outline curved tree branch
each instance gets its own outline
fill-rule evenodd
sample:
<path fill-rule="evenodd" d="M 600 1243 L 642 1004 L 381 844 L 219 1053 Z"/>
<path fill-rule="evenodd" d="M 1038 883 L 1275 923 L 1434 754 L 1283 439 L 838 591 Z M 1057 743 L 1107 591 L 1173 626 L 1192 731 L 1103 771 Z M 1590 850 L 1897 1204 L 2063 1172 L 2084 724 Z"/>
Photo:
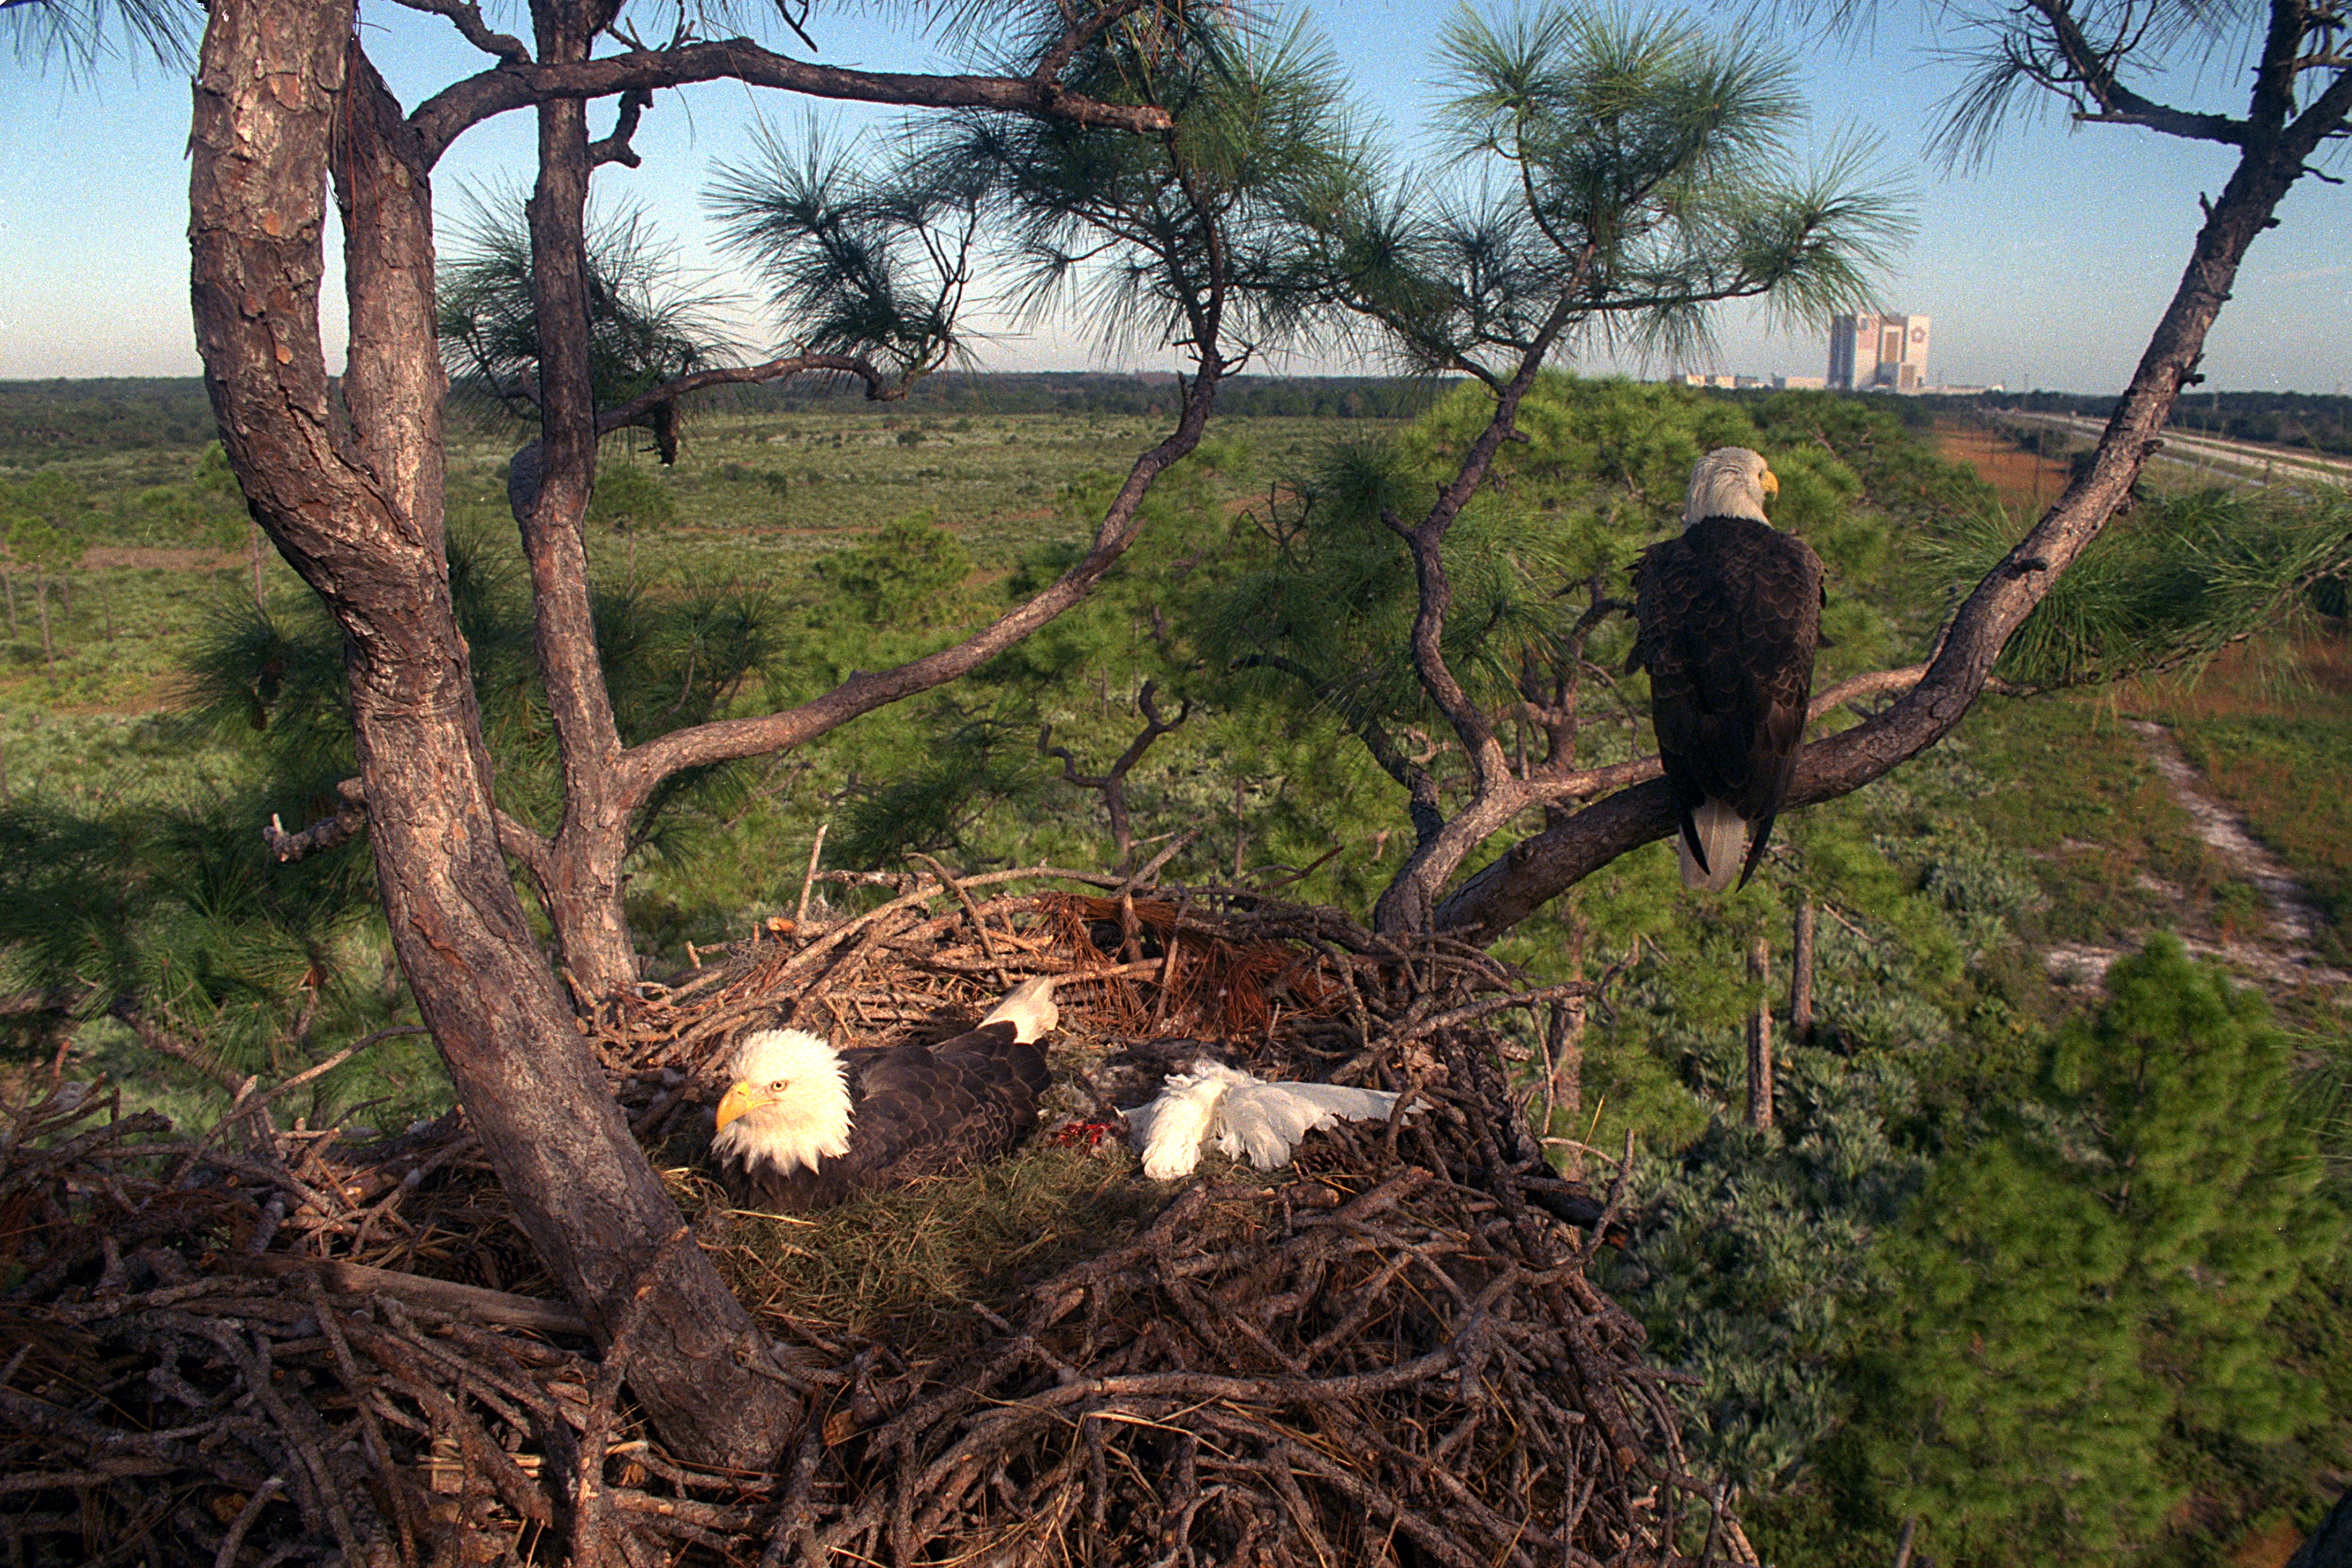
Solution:
<path fill-rule="evenodd" d="M 2137 125 L 2171 136 L 2243 146 L 2250 131 L 2247 122 L 2218 114 L 2187 112 L 2147 98 L 2123 84 L 2116 72 L 2115 56 L 2095 47 L 2084 33 L 2070 0 L 2025 0 L 2032 10 L 2042 17 L 2071 77 L 2100 108 L 2097 115 L 2077 115 L 2078 119 Z"/>
<path fill-rule="evenodd" d="M 1475 846 L 1530 802 L 1527 785 L 1515 775 L 1486 715 L 1470 700 L 1444 659 L 1442 640 L 1453 594 L 1443 565 L 1444 536 L 1488 476 L 1494 458 L 1507 439 L 1526 439 L 1515 429 L 1517 410 L 1562 331 L 1580 315 L 1580 273 L 1577 285 L 1560 293 L 1499 395 L 1488 424 L 1473 442 L 1459 470 L 1420 524 L 1407 530 L 1392 513 L 1383 511 L 1383 521 L 1407 542 L 1417 575 L 1418 605 L 1411 639 L 1414 666 L 1424 690 L 1445 715 L 1470 762 L 1475 801 L 1433 834 L 1423 833 L 1375 907 L 1375 926 L 1385 931 L 1423 927 L 1433 894 Z"/>
<path fill-rule="evenodd" d="M 905 388 L 861 356 L 824 353 L 804 353 L 780 357 L 754 365 L 707 369 L 672 379 L 596 416 L 599 435 L 641 423 L 656 409 L 699 390 L 714 385 L 758 384 L 811 372 L 832 372 L 856 376 L 866 384 L 868 400 L 888 400 L 904 395 Z"/>
<path fill-rule="evenodd" d="M 625 818 L 643 806 L 664 780 L 687 768 L 754 756 L 797 746 L 866 712 L 961 677 L 1020 641 L 1084 599 L 1132 544 L 1142 530 L 1141 503 L 1159 476 L 1198 447 L 1223 377 L 1246 361 L 1247 348 L 1229 355 L 1220 339 L 1230 284 L 1220 217 L 1197 188 L 1185 162 L 1171 144 L 1171 162 L 1201 230 L 1207 261 L 1204 281 L 1179 291 L 1198 374 L 1188 386 L 1175 429 L 1139 458 L 1107 508 L 1088 552 L 1055 582 L 970 637 L 948 647 L 881 672 L 856 671 L 835 689 L 786 712 L 713 722 L 664 735 L 626 751 L 617 761 L 614 805 Z"/>
<path fill-rule="evenodd" d="M 512 35 L 496 32 L 488 26 L 475 0 L 396 0 L 401 5 L 420 12 L 442 16 L 450 21 L 466 40 L 485 52 L 513 65 L 528 66 L 532 58 L 528 46 Z"/>
<path fill-rule="evenodd" d="M 1068 748 L 1051 744 L 1051 724 L 1042 726 L 1038 741 L 1039 752 L 1064 762 L 1063 780 L 1076 787 L 1097 791 L 1103 795 L 1114 838 L 1115 849 L 1123 870 L 1132 868 L 1134 839 L 1124 788 L 1128 775 L 1157 740 L 1184 725 L 1193 706 L 1189 698 L 1183 700 L 1173 721 L 1163 719 L 1156 704 L 1156 682 L 1147 679 L 1139 689 L 1136 704 L 1147 724 L 1114 762 L 1105 775 L 1083 775 L 1078 773 L 1075 757 Z"/>
<path fill-rule="evenodd" d="M 1075 58 L 1079 49 L 1113 25 L 1141 9 L 1148 0 L 1113 0 L 1066 30 L 1063 37 L 1043 55 L 1029 79 L 1047 93 L 1057 91 L 1058 78 Z"/>
<path fill-rule="evenodd" d="M 794 60 L 743 37 L 658 49 L 638 49 L 592 59 L 546 64 L 510 62 L 453 84 L 419 105 L 408 119 L 434 163 L 465 130 L 499 114 L 556 99 L 586 99 L 728 79 L 823 99 L 908 107 L 993 109 L 1045 115 L 1087 125 L 1143 132 L 1167 132 L 1174 122 L 1166 110 L 1153 106 L 1111 104 L 1020 78 L 861 71 Z"/>
<path fill-rule="evenodd" d="M 632 169 L 641 166 L 642 159 L 630 143 L 643 115 L 652 103 L 651 92 L 644 89 L 632 89 L 624 93 L 617 112 L 614 130 L 604 139 L 590 143 L 588 151 L 592 166 L 615 162 Z"/>
<path fill-rule="evenodd" d="M 1139 508 L 1157 476 L 1195 448 L 1204 429 L 1225 364 L 1213 340 L 1199 345 L 1201 372 L 1190 386 L 1177 427 L 1139 458 L 1108 509 L 1088 552 L 1052 584 L 962 641 L 883 672 L 857 671 L 831 690 L 783 712 L 711 722 L 663 735 L 625 751 L 619 760 L 617 801 L 625 814 L 642 806 L 663 780 L 683 770 L 796 747 L 856 717 L 959 678 L 1024 638 L 1084 598 L 1133 542 L 1143 526 Z"/>

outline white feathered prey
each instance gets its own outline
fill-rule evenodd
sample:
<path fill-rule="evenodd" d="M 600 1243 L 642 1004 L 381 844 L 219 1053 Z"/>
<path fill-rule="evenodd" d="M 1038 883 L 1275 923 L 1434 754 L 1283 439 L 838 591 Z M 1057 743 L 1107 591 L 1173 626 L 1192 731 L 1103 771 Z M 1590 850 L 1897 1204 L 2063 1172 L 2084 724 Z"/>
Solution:
<path fill-rule="evenodd" d="M 1131 1136 L 1141 1152 L 1144 1175 L 1158 1181 L 1187 1176 L 1195 1169 L 1202 1149 L 1211 1142 L 1229 1157 L 1244 1157 L 1262 1171 L 1286 1165 L 1297 1142 L 1308 1132 L 1343 1120 L 1385 1120 L 1400 1097 L 1396 1093 L 1321 1083 L 1266 1081 L 1207 1058 L 1194 1061 L 1192 1072 L 1169 1076 L 1158 1099 L 1126 1113 Z"/>

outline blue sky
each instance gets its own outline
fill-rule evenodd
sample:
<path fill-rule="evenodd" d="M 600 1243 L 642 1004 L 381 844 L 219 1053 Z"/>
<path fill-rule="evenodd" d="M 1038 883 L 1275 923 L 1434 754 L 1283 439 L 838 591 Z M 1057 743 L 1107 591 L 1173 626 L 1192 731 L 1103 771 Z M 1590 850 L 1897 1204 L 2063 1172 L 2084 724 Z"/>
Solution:
<path fill-rule="evenodd" d="M 1852 132 L 1876 136 L 1890 182 L 1915 193 L 1918 234 L 1890 272 L 1883 304 L 1934 318 L 1933 378 L 2101 392 L 2121 387 L 2178 279 L 2199 221 L 2198 194 L 2217 190 L 2230 169 L 2229 150 L 2109 126 L 2070 127 L 2055 115 L 2011 135 L 1983 169 L 1948 174 L 1924 155 L 1937 104 L 1958 79 L 1913 14 L 1891 6 L 1874 37 L 1857 46 L 1809 44 L 1797 58 L 1818 143 Z M 148 64 L 76 85 L 8 58 L 0 70 L 0 378 L 195 374 L 186 302 L 185 184 L 186 83 Z M 2303 180 L 2250 255 L 2234 297 L 2210 337 L 2206 367 L 2210 386 L 2340 392 L 2352 381 L 2352 188 Z M 716 84 L 662 96 L 636 140 L 646 167 L 600 173 L 599 197 L 638 200 L 694 265 L 726 277 L 698 202 L 712 160 L 740 153 L 752 115 L 795 122 L 807 106 L 776 94 Z M 1409 151 L 1427 133 L 1430 44 L 1453 6 L 1406 0 L 1324 0 L 1307 14 L 1329 40 L 1361 109 Z M 406 103 L 484 63 L 440 20 L 382 4 L 365 13 L 369 50 Z M 1647 367 L 1594 363 L 1582 368 L 1821 374 L 1826 339 L 1774 333 L 1737 307 L 1718 319 L 1717 353 L 1706 363 Z M 436 174 L 444 217 L 461 209 L 460 186 L 528 182 L 530 118 L 518 113 L 467 132 Z M 821 4 L 811 29 L 832 62 L 904 69 L 943 68 L 951 63 L 927 43 L 895 33 L 860 10 L 829 16 Z M 1079 326 L 1049 324 L 997 339 L 986 359 L 995 369 L 1072 368 L 1102 362 Z M 2231 110 L 2235 74 L 2225 60 L 2162 88 L 2175 100 Z M 1785 29 L 1747 25 L 1759 47 L 1786 47 Z M 818 112 L 885 126 L 880 116 L 820 105 Z M 1375 370 L 1377 365 L 1319 360 L 1293 369 Z M 1174 357 L 1128 354 L 1125 363 L 1174 366 Z"/>

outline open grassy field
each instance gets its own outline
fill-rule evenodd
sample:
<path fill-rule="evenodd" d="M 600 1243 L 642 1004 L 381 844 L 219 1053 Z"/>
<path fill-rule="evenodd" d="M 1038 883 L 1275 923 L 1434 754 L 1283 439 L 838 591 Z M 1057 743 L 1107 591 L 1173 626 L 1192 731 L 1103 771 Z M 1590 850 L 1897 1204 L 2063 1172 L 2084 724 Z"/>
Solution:
<path fill-rule="evenodd" d="M 1966 414 L 1942 413 L 1934 421 L 1934 447 L 1946 461 L 1967 465 L 1995 489 L 2002 505 L 2016 516 L 2036 516 L 2058 498 L 2070 479 L 2070 461 L 2095 447 L 2102 426 L 2094 420 L 2051 415 L 2004 416 L 1988 408 Z M 2144 469 L 2137 487 L 2144 493 L 2191 491 L 2215 487 L 2258 489 L 2280 486 L 2318 495 L 2341 487 L 2352 469 L 2344 460 L 2302 447 L 2279 447 L 2242 440 L 2217 441 L 2177 423 Z"/>
<path fill-rule="evenodd" d="M 660 609 L 705 595 L 750 596 L 777 626 L 782 701 L 841 679 L 853 662 L 885 663 L 950 637 L 956 624 L 988 615 L 1021 563 L 1082 545 L 1092 521 L 1064 492 L 1113 482 L 1163 432 L 1139 416 L 1045 414 L 938 417 L 877 412 L 847 398 L 838 407 L 772 417 L 721 412 L 698 418 L 675 470 L 616 439 L 604 452 L 605 471 L 630 467 L 669 505 L 667 523 L 591 528 L 592 572 L 599 592 Z M 256 636 L 257 602 L 284 636 L 319 623 L 313 598 L 274 551 L 257 557 L 236 511 L 206 504 L 199 476 L 203 448 L 192 445 L 74 452 L 50 463 L 0 466 L 0 485 L 42 474 L 70 488 L 81 554 L 70 568 L 41 574 L 5 561 L 6 640 L 0 642 L 0 801 L 45 833 L 60 819 L 120 835 L 226 831 L 219 865 L 191 874 L 229 876 L 246 909 L 272 879 L 254 834 L 275 813 L 298 826 L 322 805 L 268 757 L 283 719 L 257 696 L 252 726 L 195 724 L 189 667 L 202 652 Z M 879 714 L 842 742 L 749 779 L 737 804 L 650 847 L 634 878 L 631 907 L 649 945 L 665 953 L 740 934 L 745 920 L 791 900 L 810 837 L 849 781 L 917 764 L 929 742 L 918 714 Z M 815 565 L 908 518 L 945 529 L 969 554 L 970 573 L 938 626 L 818 627 L 808 619 L 827 592 Z M 520 556 L 503 492 L 509 438 L 461 426 L 450 450 L 450 526 L 514 604 Z M 1216 510 L 1241 507 L 1328 431 L 1328 422 L 1273 418 L 1234 422 L 1187 465 Z M 379 921 L 312 931 L 300 910 L 263 917 L 286 949 L 335 952 L 347 1033 L 410 1019 L 405 999 L 382 992 Z M 99 1016 L 79 1026 L 88 1069 L 135 1083 L 139 1100 L 201 1121 L 221 1091 L 201 1075 L 141 1052 L 121 1022 Z M 218 1039 L 238 1065 L 265 1070 L 323 1025 L 294 1028 L 307 989 L 289 1005 L 184 1021 Z M 432 1110 L 438 1068 L 399 1044 L 375 1052 L 389 1068 L 335 1074 L 337 1104 L 394 1092 L 408 1110 Z M 1063 788 L 1037 820 L 1071 826 L 1047 844 L 1091 856 L 1099 831 L 1094 797 Z M 1084 710 L 1106 734 L 1124 724 L 1132 690 L 1111 693 L 1108 670 Z M 270 992 L 281 978 L 258 971 L 206 997 Z M 1086 744 L 1088 726 L 1064 718 L 1065 742 Z M 364 878 L 364 853 L 340 874 Z"/>
<path fill-rule="evenodd" d="M 978 565 L 973 586 L 1002 577 L 1028 554 L 1087 538 L 1086 526 L 1056 507 L 1066 486 L 1091 476 L 1120 475 L 1162 432 L 1136 416 L 1030 415 L 946 418 L 874 413 L 860 411 L 768 417 L 715 413 L 696 422 L 680 464 L 669 471 L 616 437 L 604 462 L 637 467 L 675 504 L 677 523 L 658 530 L 604 531 L 592 537 L 592 569 L 601 583 L 803 582 L 813 559 L 856 543 L 897 518 L 920 517 L 957 534 Z M 241 542 L 222 545 L 199 523 L 174 529 L 147 500 L 190 482 L 198 450 L 164 448 L 82 456 L 43 466 L 77 485 L 90 503 L 83 531 L 91 543 L 79 565 L 47 584 L 50 652 L 45 657 L 34 574 L 16 564 L 7 571 L 8 637 L 0 649 L 0 705 L 68 712 L 141 712 L 173 710 L 184 651 L 207 617 L 234 613 L 252 594 L 251 559 Z M 1313 445 L 1328 423 L 1274 417 L 1228 425 L 1192 460 L 1234 505 L 1244 501 Z M 509 550 L 513 530 L 503 498 L 507 442 L 463 430 L 452 444 L 448 483 L 451 522 Z M 262 564 L 262 596 L 272 605 L 302 603 L 308 592 L 273 552 Z"/>
<path fill-rule="evenodd" d="M 643 570 L 675 574 L 811 555 L 847 544 L 898 517 L 920 516 L 958 533 L 983 571 L 1002 573 L 1035 548 L 1082 537 L 1055 510 L 1064 486 L 1089 475 L 1123 475 L 1138 455 L 1165 434 L 1153 421 L 1121 416 L 1016 415 L 944 417 L 863 412 L 779 416 L 715 414 L 696 420 L 677 467 L 663 471 L 649 451 L 631 451 L 616 437 L 604 461 L 635 463 L 673 497 L 681 521 L 657 543 L 644 542 Z M 1328 422 L 1270 417 L 1224 425 L 1189 462 L 1220 475 L 1224 489 L 1238 499 L 1305 454 L 1328 431 Z M 465 500 L 468 516 L 503 518 L 503 453 L 496 443 L 478 441 L 454 450 L 450 490 Z M 627 569 L 609 549 L 595 564 L 602 573 Z"/>
<path fill-rule="evenodd" d="M 1937 456 L 1948 462 L 1966 465 L 1994 488 L 2003 507 L 2014 514 L 2037 515 L 2062 493 L 2069 479 L 2066 464 L 2026 449 L 1981 425 L 1948 417 L 1937 422 L 1933 443 Z"/>
<path fill-rule="evenodd" d="M 2201 911 L 2224 937 L 2264 923 L 2259 906 L 2173 821 L 2167 834 L 2101 832 L 2084 814 L 2122 805 L 2117 790 L 2126 779 L 2142 800 L 2155 803 L 2165 792 L 2121 721 L 2144 720 L 2166 726 L 2221 801 L 2243 816 L 2252 835 L 2283 858 L 2334 919 L 2315 942 L 2318 955 L 2341 966 L 2352 953 L 2352 799 L 2342 782 L 2352 775 L 2352 645 L 2343 621 L 2305 614 L 2283 634 L 2232 647 L 2183 670 L 2056 699 L 2052 719 L 2024 728 L 2052 734 L 2040 757 L 2015 755 L 2015 777 L 2083 783 L 2014 816 L 2003 831 L 2096 852 L 2061 851 L 2096 869 L 2101 886 L 2064 876 L 2050 918 L 2053 938 L 2089 938 L 2086 921 L 2116 929 Z M 1940 456 L 1969 466 L 1998 489 L 2011 512 L 2048 504 L 2065 482 L 2065 467 L 1990 431 L 1948 419 L 1937 424 L 1934 442 Z M 1999 733 L 2016 732 L 2018 720 L 1989 721 Z M 2104 763 L 2075 772 L 2083 758 L 2104 753 Z M 2156 849 L 2167 837 L 2179 848 L 2168 857 Z"/>

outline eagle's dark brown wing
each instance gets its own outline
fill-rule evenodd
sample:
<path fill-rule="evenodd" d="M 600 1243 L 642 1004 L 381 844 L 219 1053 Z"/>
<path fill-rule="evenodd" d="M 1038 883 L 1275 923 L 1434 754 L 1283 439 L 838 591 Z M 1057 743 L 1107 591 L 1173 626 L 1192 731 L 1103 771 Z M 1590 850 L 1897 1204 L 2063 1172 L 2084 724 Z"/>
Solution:
<path fill-rule="evenodd" d="M 1822 598 L 1822 564 L 1806 543 L 1757 521 L 1708 517 L 1645 552 L 1636 569 L 1638 637 L 1632 662 L 1650 670 L 1654 720 L 1664 773 L 1675 790 L 1685 839 L 1698 848 L 1693 814 L 1707 799 L 1725 802 L 1751 826 L 1742 885 L 1759 861 L 1789 784 L 1805 724 Z"/>
<path fill-rule="evenodd" d="M 1035 1127 L 1038 1098 L 1050 1081 L 1043 1045 L 1017 1043 L 1013 1023 L 992 1024 L 935 1045 L 906 1044 L 887 1048 L 843 1052 L 853 1103 L 848 1153 L 821 1162 L 819 1170 L 778 1171 L 772 1163 L 730 1158 L 719 1163 L 718 1176 L 739 1205 L 765 1212 L 807 1212 L 825 1208 L 859 1194 L 962 1170 L 1008 1153 Z"/>

